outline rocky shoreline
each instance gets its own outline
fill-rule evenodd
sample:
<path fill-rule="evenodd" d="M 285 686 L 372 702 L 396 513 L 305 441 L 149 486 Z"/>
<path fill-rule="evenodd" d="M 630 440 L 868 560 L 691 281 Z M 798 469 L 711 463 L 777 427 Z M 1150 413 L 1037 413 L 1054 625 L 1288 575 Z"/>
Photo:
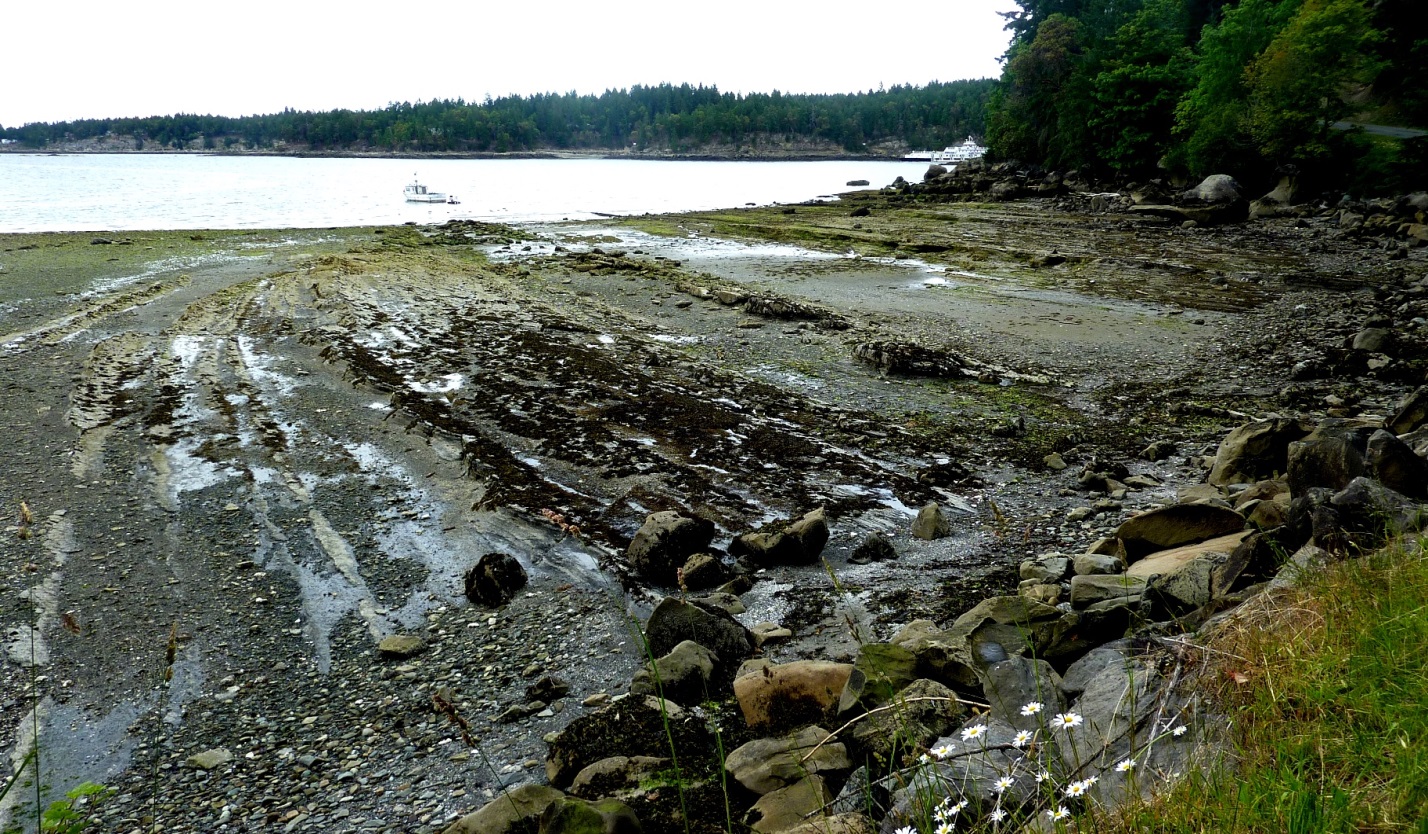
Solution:
<path fill-rule="evenodd" d="M 633 772 L 636 795 L 619 794 L 650 831 L 679 817 L 723 831 L 727 811 L 718 773 L 681 795 L 653 749 L 619 748 L 631 718 L 663 724 L 636 693 L 651 617 L 698 608 L 777 670 L 811 661 L 838 675 L 879 681 L 894 666 L 922 677 L 929 645 L 950 651 L 922 697 L 986 695 L 987 658 L 955 655 L 991 632 L 1037 623 L 1056 639 L 1105 601 L 1107 652 L 1163 671 L 1144 637 L 1118 644 L 1134 617 L 1203 610 L 1205 604 L 1071 556 L 1118 535 L 1143 511 L 1216 505 L 1200 493 L 1227 430 L 1265 417 L 1367 462 L 1372 432 L 1424 378 L 1424 251 L 1364 206 L 1295 209 L 1224 227 L 1129 210 L 1133 195 L 1091 197 L 1067 187 L 1007 204 L 987 200 L 988 188 L 912 186 L 845 196 L 844 202 L 520 230 L 471 225 L 316 233 L 285 242 L 248 234 L 5 237 L 0 276 L 30 278 L 28 291 L 7 283 L 3 304 L 7 505 L 28 508 L 0 550 L 7 582 L 0 593 L 7 656 L 0 738 L 14 770 L 39 723 L 45 782 L 100 780 L 120 792 L 95 810 L 102 830 L 435 830 L 524 784 L 568 786 L 589 762 L 560 745 L 618 713 L 618 739 L 591 730 L 592 750 L 632 760 L 589 776 L 588 797 L 608 796 Z M 717 723 L 726 755 L 767 735 L 736 696 L 739 653 L 707 646 L 711 689 L 680 698 L 693 744 Z M 492 551 L 515 556 L 528 582 L 496 608 L 469 602 L 464 575 Z M 1239 521 L 1308 495 L 1311 522 L 1335 501 L 1290 478 L 1289 491 L 1215 489 Z M 1196 570 L 1244 561 L 1222 589 L 1232 597 L 1273 574 L 1258 551 L 1239 559 L 1239 542 L 1185 559 Z M 884 765 L 978 725 L 958 708 L 929 712 L 922 746 L 881 753 Z M 161 270 L 131 270 L 98 287 L 107 259 L 145 248 L 188 253 Z M 662 540 L 647 518 L 693 522 L 697 547 L 631 552 L 631 542 Z M 1012 692 L 1049 674 L 1011 649 L 1002 668 Z M 1075 709 L 1095 713 L 1067 684 L 1077 651 L 1044 651 Z M 825 781 L 793 791 L 831 799 L 848 769 L 828 766 Z M 1143 590 L 1091 601 L 1102 575 Z M 931 503 L 945 518 L 923 522 L 932 538 L 912 534 L 917 509 Z M 1149 553 L 1103 549 L 1129 572 Z M 699 606 L 683 601 L 725 581 L 740 582 Z M 844 714 L 892 696 L 853 693 Z M 1293 469 L 1244 470 L 1254 484 Z M 1310 528 L 1320 546 L 1335 527 Z"/>

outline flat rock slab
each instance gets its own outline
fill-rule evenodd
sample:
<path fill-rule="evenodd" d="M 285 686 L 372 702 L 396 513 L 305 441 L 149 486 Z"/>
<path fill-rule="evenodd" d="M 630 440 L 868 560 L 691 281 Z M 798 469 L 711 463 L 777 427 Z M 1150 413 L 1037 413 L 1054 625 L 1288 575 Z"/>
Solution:
<path fill-rule="evenodd" d="M 1129 563 L 1155 552 L 1244 530 L 1245 522 L 1243 516 L 1230 508 L 1206 503 L 1173 504 L 1172 505 L 1136 515 L 1122 523 L 1115 534 L 1124 544 Z"/>
<path fill-rule="evenodd" d="M 1188 563 L 1211 554 L 1220 554 L 1226 556 L 1232 553 L 1246 537 L 1250 535 L 1251 531 L 1240 531 L 1197 543 L 1159 552 L 1138 561 L 1131 565 L 1126 571 L 1126 575 L 1143 579 L 1156 575 L 1167 576 L 1175 573 Z"/>

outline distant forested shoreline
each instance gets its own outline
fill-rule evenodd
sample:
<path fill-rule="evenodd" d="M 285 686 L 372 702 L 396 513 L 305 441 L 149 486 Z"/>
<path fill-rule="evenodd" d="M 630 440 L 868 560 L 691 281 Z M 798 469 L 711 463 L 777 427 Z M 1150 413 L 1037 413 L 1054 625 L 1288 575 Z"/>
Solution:
<path fill-rule="evenodd" d="M 995 83 L 991 78 L 841 95 L 732 94 L 710 87 L 666 84 L 609 91 L 599 95 L 549 94 L 504 97 L 479 103 L 451 100 L 395 103 L 376 111 L 339 110 L 320 112 L 285 110 L 278 114 L 236 117 L 183 114 L 142 118 L 95 119 L 0 128 L 0 137 L 26 149 L 42 150 L 89 145 L 102 149 L 148 151 L 178 150 L 417 154 L 506 153 L 553 151 L 629 151 L 686 154 L 707 150 L 764 146 L 820 148 L 847 154 L 888 155 L 900 148 L 937 148 L 985 131 L 987 103 Z"/>

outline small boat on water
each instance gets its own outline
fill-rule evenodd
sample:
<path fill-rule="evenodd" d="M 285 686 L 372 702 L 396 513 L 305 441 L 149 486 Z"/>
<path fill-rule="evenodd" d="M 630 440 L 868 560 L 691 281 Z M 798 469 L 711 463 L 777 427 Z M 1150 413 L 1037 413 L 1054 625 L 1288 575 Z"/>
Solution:
<path fill-rule="evenodd" d="M 413 183 L 406 186 L 404 190 L 405 200 L 409 202 L 436 203 L 443 203 L 448 202 L 448 197 L 444 192 L 429 191 L 427 187 L 414 179 Z"/>

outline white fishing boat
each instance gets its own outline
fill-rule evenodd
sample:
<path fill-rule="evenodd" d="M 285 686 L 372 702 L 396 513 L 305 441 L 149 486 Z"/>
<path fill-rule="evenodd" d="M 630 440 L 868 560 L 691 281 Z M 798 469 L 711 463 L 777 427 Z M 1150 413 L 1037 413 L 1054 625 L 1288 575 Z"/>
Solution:
<path fill-rule="evenodd" d="M 414 179 L 413 183 L 406 186 L 404 190 L 405 200 L 409 202 L 436 203 L 444 203 L 448 201 L 448 196 L 443 192 L 432 191 Z"/>

